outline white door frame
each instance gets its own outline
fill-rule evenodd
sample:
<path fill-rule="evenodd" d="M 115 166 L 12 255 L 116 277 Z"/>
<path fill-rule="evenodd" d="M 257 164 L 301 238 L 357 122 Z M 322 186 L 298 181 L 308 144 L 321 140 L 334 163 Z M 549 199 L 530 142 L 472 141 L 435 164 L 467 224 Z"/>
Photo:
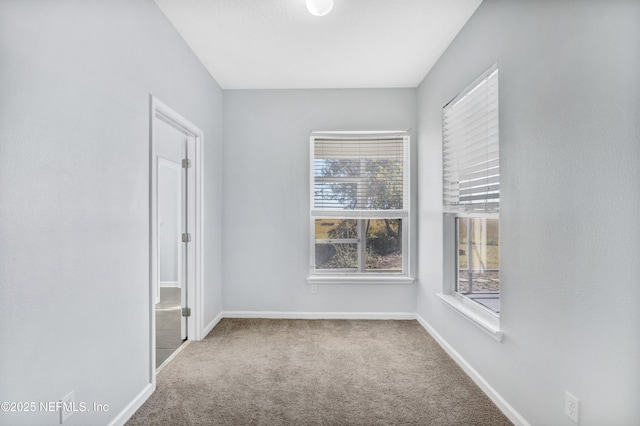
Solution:
<path fill-rule="evenodd" d="M 203 152 L 203 132 L 197 127 L 156 98 L 150 94 L 150 254 L 149 313 L 150 382 L 155 390 L 156 382 L 156 344 L 155 321 L 156 284 L 158 279 L 158 264 L 157 235 L 158 223 L 157 200 L 157 182 L 158 176 L 154 130 L 156 121 L 161 120 L 187 136 L 187 148 L 188 156 L 191 161 L 191 168 L 187 169 L 188 173 L 188 209 L 194 212 L 193 223 L 189 224 L 189 231 L 191 238 L 188 249 L 189 253 L 187 265 L 188 281 L 187 285 L 188 303 L 191 310 L 191 315 L 187 323 L 188 340 L 200 341 L 203 337 L 203 242 Z"/>

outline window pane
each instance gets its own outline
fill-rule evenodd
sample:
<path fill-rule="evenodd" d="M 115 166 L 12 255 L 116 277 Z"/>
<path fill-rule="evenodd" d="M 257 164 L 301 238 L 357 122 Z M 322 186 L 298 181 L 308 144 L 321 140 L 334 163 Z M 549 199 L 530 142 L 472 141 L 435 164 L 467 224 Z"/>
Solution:
<path fill-rule="evenodd" d="M 346 269 L 357 269 L 358 260 L 357 251 L 357 220 L 353 219 L 315 219 L 315 269 L 331 269 L 335 270 Z"/>
<path fill-rule="evenodd" d="M 357 263 L 358 259 L 357 252 L 357 244 L 315 244 L 315 265 L 316 269 L 357 269 Z"/>
<path fill-rule="evenodd" d="M 457 242 L 458 258 L 458 277 L 456 285 L 456 291 L 465 295 L 475 301 L 494 311 L 499 313 L 499 220 L 495 219 L 473 218 L 457 218 L 457 224 L 458 238 Z"/>
<path fill-rule="evenodd" d="M 315 240 L 330 239 L 357 239 L 357 219 L 315 219 Z"/>
<path fill-rule="evenodd" d="M 366 268 L 369 270 L 387 270 L 402 271 L 403 264 L 402 251 L 402 219 L 365 219 L 366 245 L 367 249 L 366 258 Z"/>

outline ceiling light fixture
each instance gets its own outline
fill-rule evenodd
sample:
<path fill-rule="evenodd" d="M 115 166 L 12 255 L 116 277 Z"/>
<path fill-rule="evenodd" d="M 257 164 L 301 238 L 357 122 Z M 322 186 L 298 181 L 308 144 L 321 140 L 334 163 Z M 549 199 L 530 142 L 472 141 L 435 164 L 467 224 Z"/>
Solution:
<path fill-rule="evenodd" d="M 306 7 L 310 13 L 316 16 L 323 16 L 327 14 L 332 10 L 333 4 L 333 0 L 306 0 Z"/>

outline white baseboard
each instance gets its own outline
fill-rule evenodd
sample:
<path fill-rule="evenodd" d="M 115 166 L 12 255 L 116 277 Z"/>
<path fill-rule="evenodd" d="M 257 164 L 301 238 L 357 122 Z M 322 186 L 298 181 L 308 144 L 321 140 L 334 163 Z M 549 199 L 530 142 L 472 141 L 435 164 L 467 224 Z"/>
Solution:
<path fill-rule="evenodd" d="M 512 423 L 518 426 L 531 426 L 492 386 L 440 335 L 419 315 L 416 314 L 416 319 L 447 353 L 463 370 L 476 384 L 492 401 Z"/>
<path fill-rule="evenodd" d="M 155 390 L 155 386 L 150 383 L 145 386 L 137 396 L 107 425 L 110 426 L 123 426 L 143 404 L 151 395 Z"/>
<path fill-rule="evenodd" d="M 177 281 L 161 281 L 160 283 L 160 287 L 163 288 L 180 288 L 180 283 Z"/>
<path fill-rule="evenodd" d="M 227 318 L 252 318 L 275 319 L 344 319 L 389 320 L 416 320 L 416 314 L 403 312 L 394 313 L 384 312 L 301 312 L 279 311 L 222 311 L 222 317 Z"/>
<path fill-rule="evenodd" d="M 201 335 L 203 339 L 207 336 L 220 321 L 224 316 L 224 312 L 220 312 L 210 323 L 206 325 L 202 331 Z"/>

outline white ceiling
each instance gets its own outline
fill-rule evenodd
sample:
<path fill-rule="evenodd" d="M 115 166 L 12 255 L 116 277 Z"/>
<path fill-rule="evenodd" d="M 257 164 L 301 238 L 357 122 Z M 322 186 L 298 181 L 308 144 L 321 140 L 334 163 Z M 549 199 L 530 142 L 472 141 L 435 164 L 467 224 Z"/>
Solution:
<path fill-rule="evenodd" d="M 223 89 L 345 88 L 416 87 L 421 81 L 480 4 L 482 0 L 335 0 L 332 12 L 324 17 L 313 16 L 306 9 L 305 0 L 154 0 Z"/>

